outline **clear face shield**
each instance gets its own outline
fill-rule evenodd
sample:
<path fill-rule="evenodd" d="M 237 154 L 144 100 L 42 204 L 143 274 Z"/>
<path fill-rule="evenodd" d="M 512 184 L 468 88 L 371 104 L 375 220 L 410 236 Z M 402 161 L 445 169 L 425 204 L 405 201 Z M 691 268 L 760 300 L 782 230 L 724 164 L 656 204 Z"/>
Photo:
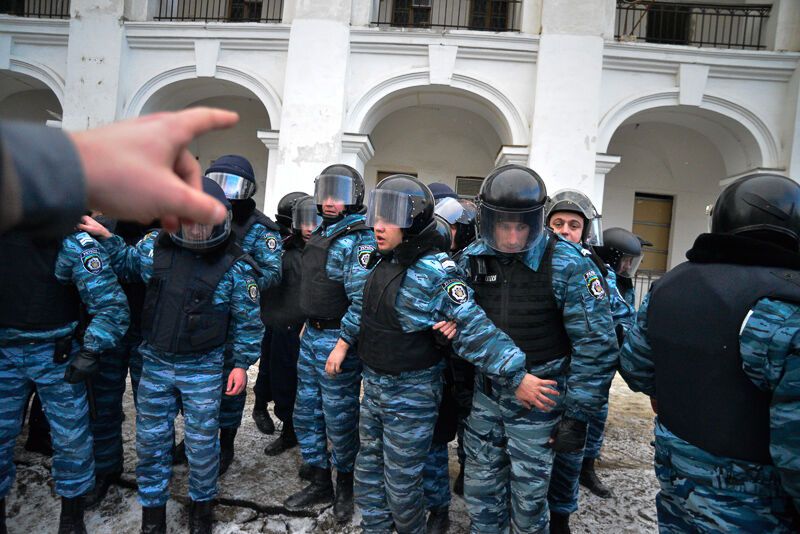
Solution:
<path fill-rule="evenodd" d="M 227 239 L 230 234 L 231 228 L 231 211 L 229 211 L 223 223 L 216 225 L 210 225 L 194 223 L 182 223 L 178 231 L 170 234 L 170 236 L 175 243 L 184 248 L 195 250 L 205 250 L 210 249 L 220 244 Z"/>
<path fill-rule="evenodd" d="M 315 191 L 314 196 L 315 204 L 323 206 L 328 205 L 332 205 L 337 207 L 337 209 L 344 209 L 344 206 L 356 204 L 356 192 L 353 178 L 346 176 L 327 174 L 322 174 L 317 177 L 315 183 Z"/>
<path fill-rule="evenodd" d="M 485 240 L 488 245 L 495 250 L 502 253 L 517 253 L 527 251 L 535 245 L 544 233 L 544 225 L 545 215 L 544 206 L 525 211 L 507 211 L 493 208 L 484 204 L 480 206 L 480 216 L 479 229 L 481 238 Z"/>
<path fill-rule="evenodd" d="M 598 215 L 589 221 L 585 233 L 584 244 L 591 246 L 603 246 L 603 233 L 602 216 Z"/>
<path fill-rule="evenodd" d="M 634 278 L 637 271 L 643 259 L 643 254 L 635 255 L 623 254 L 618 261 L 615 269 L 616 275 L 627 278 Z"/>
<path fill-rule="evenodd" d="M 367 206 L 366 226 L 374 228 L 378 222 L 385 224 L 395 226 L 399 228 L 410 228 L 413 222 L 412 212 L 413 206 L 413 199 L 410 195 L 389 190 L 375 189 L 369 195 Z"/>
<path fill-rule="evenodd" d="M 315 202 L 312 198 L 305 198 L 297 203 L 293 211 L 292 224 L 292 228 L 298 231 L 305 232 L 312 231 L 318 227 L 322 222 L 322 218 L 318 215 Z"/>
<path fill-rule="evenodd" d="M 233 174 L 218 172 L 213 172 L 205 175 L 218 184 L 222 188 L 226 198 L 230 200 L 236 200 L 247 199 L 252 197 L 256 189 L 255 183 Z"/>
<path fill-rule="evenodd" d="M 712 232 L 712 226 L 713 210 L 714 204 L 710 204 L 706 206 L 705 211 L 707 218 L 707 232 L 710 233 Z"/>
<path fill-rule="evenodd" d="M 437 203 L 434 209 L 434 213 L 442 217 L 451 225 L 459 223 L 466 224 L 473 222 L 477 214 L 477 208 L 474 203 L 468 200 L 448 198 L 444 198 Z"/>

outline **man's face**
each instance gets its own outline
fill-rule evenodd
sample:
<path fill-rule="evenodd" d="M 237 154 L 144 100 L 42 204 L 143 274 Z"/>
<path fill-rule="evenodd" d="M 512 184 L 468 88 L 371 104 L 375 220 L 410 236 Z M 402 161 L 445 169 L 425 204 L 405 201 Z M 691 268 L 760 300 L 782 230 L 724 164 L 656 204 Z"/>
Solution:
<path fill-rule="evenodd" d="M 327 217 L 336 217 L 341 214 L 345 207 L 344 202 L 340 199 L 336 199 L 330 196 L 323 200 L 322 207 L 323 215 Z"/>
<path fill-rule="evenodd" d="M 389 252 L 402 243 L 403 235 L 402 229 L 395 225 L 386 222 L 382 219 L 378 218 L 373 229 L 375 234 L 378 250 L 383 253 Z"/>
<path fill-rule="evenodd" d="M 182 227 L 182 231 L 186 240 L 200 242 L 205 241 L 209 238 L 213 230 L 213 226 L 201 224 L 194 223 L 190 224 L 184 224 Z"/>
<path fill-rule="evenodd" d="M 551 215 L 549 224 L 552 230 L 561 236 L 565 239 L 574 243 L 580 243 L 584 227 L 584 220 L 582 216 L 576 213 L 570 212 L 557 212 Z"/>
<path fill-rule="evenodd" d="M 301 236 L 304 242 L 308 242 L 315 227 L 313 225 L 307 224 L 308 225 L 303 224 L 305 225 L 301 225 Z"/>
<path fill-rule="evenodd" d="M 528 238 L 530 231 L 530 226 L 522 222 L 502 221 L 495 224 L 494 229 L 494 238 L 499 251 L 505 253 L 514 253 L 522 251 L 528 242 Z"/>
<path fill-rule="evenodd" d="M 619 272 L 629 272 L 633 262 L 633 257 L 629 256 L 623 256 L 620 261 L 619 268 Z"/>
<path fill-rule="evenodd" d="M 457 226 L 454 224 L 450 224 L 451 242 L 451 251 L 455 250 L 456 248 L 456 240 Z"/>

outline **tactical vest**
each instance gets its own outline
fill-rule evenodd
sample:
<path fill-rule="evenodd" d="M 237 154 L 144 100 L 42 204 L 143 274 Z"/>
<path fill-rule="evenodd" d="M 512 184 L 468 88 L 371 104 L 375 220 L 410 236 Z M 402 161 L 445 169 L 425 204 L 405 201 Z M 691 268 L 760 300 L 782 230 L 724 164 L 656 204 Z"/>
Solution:
<path fill-rule="evenodd" d="M 281 227 L 260 211 L 254 208 L 254 203 L 253 205 L 253 210 L 247 218 L 243 220 L 232 219 L 231 224 L 231 229 L 236 238 L 237 243 L 241 245 L 243 240 L 254 224 L 259 223 L 266 227 L 269 230 L 279 232 Z"/>
<path fill-rule="evenodd" d="M 704 450 L 715 455 L 764 464 L 772 464 L 769 452 L 769 408 L 771 395 L 757 388 L 743 372 L 739 340 L 740 330 L 748 312 L 759 299 L 768 297 L 800 304 L 800 272 L 770 267 L 759 267 L 718 263 L 699 263 L 687 262 L 676 267 L 653 285 L 647 315 L 647 337 L 652 348 L 655 370 L 659 420 L 675 435 Z"/>
<path fill-rule="evenodd" d="M 440 348 L 435 345 L 433 331 L 429 329 L 416 332 L 404 332 L 397 317 L 395 306 L 399 290 L 405 277 L 407 266 L 385 260 L 381 260 L 371 271 L 365 284 L 358 349 L 359 358 L 371 368 L 377 371 L 392 374 L 430 368 L 440 361 L 443 355 Z"/>
<path fill-rule="evenodd" d="M 0 327 L 24 330 L 52 330 L 66 325 L 79 319 L 81 302 L 78 290 L 73 284 L 61 284 L 55 276 L 56 261 L 62 245 L 62 240 L 37 241 L 21 233 L 10 232 L 0 236 L 0 250 L 3 250 L 3 258 L 0 262 Z M 85 246 L 85 252 L 90 254 L 93 246 Z"/>
<path fill-rule="evenodd" d="M 213 296 L 220 281 L 233 264 L 240 259 L 253 263 L 232 238 L 215 250 L 201 254 L 179 246 L 173 243 L 168 233 L 162 232 L 154 246 L 153 273 L 147 285 L 142 317 L 142 335 L 147 342 L 159 351 L 177 353 L 207 352 L 226 343 L 230 312 L 229 307 L 219 309 L 213 305 Z"/>
<path fill-rule="evenodd" d="M 351 225 L 346 226 L 329 236 L 324 236 L 322 232 L 314 232 L 306 244 L 302 256 L 301 307 L 306 316 L 313 319 L 330 320 L 340 320 L 345 314 L 350 304 L 342 282 L 332 280 L 328 277 L 326 269 L 329 249 L 333 242 L 340 237 L 366 228 L 362 220 Z"/>
<path fill-rule="evenodd" d="M 261 300 L 262 318 L 265 325 L 272 328 L 283 328 L 291 326 L 301 327 L 305 319 L 305 315 L 300 306 L 301 276 L 301 270 L 303 249 L 285 240 L 282 261 L 282 278 L 280 284 L 269 288 L 263 292 Z M 303 240 L 298 236 L 291 236 L 290 240 Z"/>
<path fill-rule="evenodd" d="M 562 310 L 557 305 L 552 286 L 552 257 L 557 239 L 551 235 L 542 258 L 539 271 L 532 271 L 516 254 L 510 264 L 504 266 L 495 255 L 470 256 L 472 276 L 471 281 L 476 301 L 495 325 L 508 335 L 526 355 L 526 367 L 530 369 L 537 364 L 571 355 L 571 343 L 564 326 Z"/>

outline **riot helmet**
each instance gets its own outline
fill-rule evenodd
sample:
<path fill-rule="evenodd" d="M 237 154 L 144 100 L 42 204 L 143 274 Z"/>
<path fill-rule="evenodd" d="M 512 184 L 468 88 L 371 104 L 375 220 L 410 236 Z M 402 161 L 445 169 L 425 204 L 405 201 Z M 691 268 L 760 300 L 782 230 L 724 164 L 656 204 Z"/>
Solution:
<path fill-rule="evenodd" d="M 516 253 L 526 251 L 533 247 L 544 233 L 544 206 L 547 196 L 546 187 L 543 180 L 534 170 L 521 165 L 511 164 L 494 169 L 482 183 L 478 197 L 478 220 L 480 237 L 492 248 L 502 253 Z"/>
<path fill-rule="evenodd" d="M 633 278 L 643 259 L 642 240 L 636 235 L 629 231 L 622 228 L 614 227 L 603 231 L 603 245 L 593 247 L 595 251 L 606 264 L 610 266 L 618 276 L 626 278 Z"/>
<path fill-rule="evenodd" d="M 252 166 L 248 160 L 242 156 L 236 155 L 225 155 L 216 159 L 206 171 L 205 175 L 217 183 L 223 190 L 226 198 L 230 200 L 242 200 L 247 199 L 253 196 L 256 190 L 256 184 L 255 177 Z"/>
<path fill-rule="evenodd" d="M 362 210 L 364 200 L 365 186 L 363 178 L 357 170 L 347 165 L 341 164 L 335 164 L 325 168 L 315 180 L 315 188 L 314 197 L 319 215 L 327 221 L 331 222 L 341 219 L 345 214 L 356 213 Z M 327 202 L 344 206 L 338 215 L 324 215 L 323 205 Z"/>
<path fill-rule="evenodd" d="M 220 185 L 208 176 L 203 176 L 203 191 L 223 204 L 227 209 L 227 215 L 222 223 L 215 225 L 204 224 L 189 222 L 182 222 L 180 228 L 175 232 L 169 234 L 175 243 L 184 248 L 200 251 L 211 249 L 221 244 L 230 236 L 231 228 L 231 205 Z"/>
<path fill-rule="evenodd" d="M 455 232 L 452 245 L 454 250 L 461 250 L 471 243 L 476 238 L 476 226 L 477 208 L 473 201 L 462 199 L 455 199 L 447 197 L 437 201 L 434 211 L 438 215 L 442 217 L 454 228 Z"/>
<path fill-rule="evenodd" d="M 602 217 L 586 194 L 574 189 L 561 189 L 549 198 L 546 204 L 546 225 L 551 226 L 551 218 L 555 213 L 562 212 L 576 213 L 583 218 L 583 227 L 581 235 L 581 243 L 591 246 L 603 245 Z M 557 232 L 557 228 L 552 228 Z"/>
<path fill-rule="evenodd" d="M 741 178 L 726 187 L 715 202 L 711 216 L 711 232 L 741 235 L 774 243 L 796 252 L 800 243 L 800 184 L 784 176 L 770 173 L 756 173 Z"/>
<path fill-rule="evenodd" d="M 436 247 L 442 252 L 449 254 L 452 247 L 452 240 L 451 225 L 441 216 L 437 214 L 434 214 L 436 241 Z"/>
<path fill-rule="evenodd" d="M 449 185 L 439 182 L 435 182 L 428 185 L 428 186 L 432 193 L 437 204 L 446 198 L 457 199 L 458 197 L 457 195 Z"/>
<path fill-rule="evenodd" d="M 294 231 L 299 233 L 312 231 L 318 227 L 321 223 L 323 219 L 318 215 L 314 198 L 309 195 L 306 195 L 297 199 L 294 205 L 292 216 L 292 222 L 291 226 Z"/>
<path fill-rule="evenodd" d="M 398 174 L 390 176 L 381 181 L 375 189 L 370 192 L 368 203 L 366 225 L 373 228 L 378 221 L 402 228 L 404 240 L 419 235 L 425 230 L 433 225 L 434 201 L 433 196 L 428 187 L 417 179 L 409 175 Z"/>
<path fill-rule="evenodd" d="M 303 198 L 311 196 L 303 192 L 292 192 L 283 196 L 278 203 L 277 208 L 277 212 L 275 218 L 279 224 L 288 229 L 293 228 L 293 211 L 298 201 Z"/>

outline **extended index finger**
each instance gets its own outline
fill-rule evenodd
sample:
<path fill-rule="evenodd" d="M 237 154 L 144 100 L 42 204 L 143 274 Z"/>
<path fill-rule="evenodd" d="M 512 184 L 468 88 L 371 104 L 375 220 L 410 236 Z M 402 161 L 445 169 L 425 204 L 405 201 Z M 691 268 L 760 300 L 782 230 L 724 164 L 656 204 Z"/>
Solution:
<path fill-rule="evenodd" d="M 196 137 L 213 130 L 229 128 L 235 125 L 238 121 L 239 117 L 237 113 L 214 108 L 204 107 L 196 107 L 174 113 L 170 119 L 173 124 L 172 130 L 181 136 L 180 142 L 184 145 Z"/>

